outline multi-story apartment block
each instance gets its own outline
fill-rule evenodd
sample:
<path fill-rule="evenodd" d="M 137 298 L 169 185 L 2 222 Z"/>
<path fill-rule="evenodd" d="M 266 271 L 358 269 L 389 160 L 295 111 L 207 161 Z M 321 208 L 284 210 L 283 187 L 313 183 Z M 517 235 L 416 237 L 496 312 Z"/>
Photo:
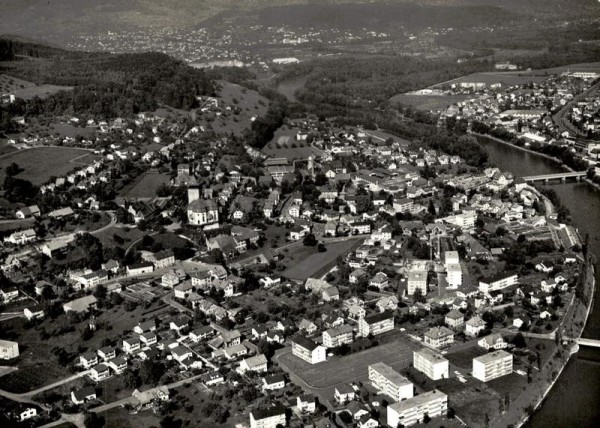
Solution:
<path fill-rule="evenodd" d="M 436 380 L 447 378 L 449 377 L 449 364 L 448 360 L 432 350 L 428 348 L 424 348 L 413 352 L 413 365 L 415 369 L 423 373 L 431 379 Z"/>
<path fill-rule="evenodd" d="M 472 376 L 484 382 L 486 382 L 512 373 L 513 369 L 513 355 L 503 350 L 498 350 L 473 359 L 473 365 Z"/>
<path fill-rule="evenodd" d="M 376 389 L 389 396 L 395 401 L 401 401 L 413 397 L 414 393 L 414 388 L 412 383 L 389 366 L 383 363 L 377 363 L 369 366 L 368 371 L 369 379 Z"/>

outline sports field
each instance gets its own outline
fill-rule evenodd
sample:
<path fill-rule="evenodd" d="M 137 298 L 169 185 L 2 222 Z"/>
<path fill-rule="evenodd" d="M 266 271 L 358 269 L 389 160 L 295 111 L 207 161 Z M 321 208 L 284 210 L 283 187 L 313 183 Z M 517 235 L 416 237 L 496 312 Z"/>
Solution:
<path fill-rule="evenodd" d="M 14 162 L 20 167 L 21 171 L 15 177 L 29 181 L 35 185 L 41 185 L 48 181 L 53 176 L 57 177 L 65 175 L 77 168 L 92 163 L 95 158 L 89 150 L 76 148 L 64 147 L 40 147 L 13 152 L 0 157 L 0 180 L 4 180 L 5 173 L 4 171 L 7 166 Z"/>

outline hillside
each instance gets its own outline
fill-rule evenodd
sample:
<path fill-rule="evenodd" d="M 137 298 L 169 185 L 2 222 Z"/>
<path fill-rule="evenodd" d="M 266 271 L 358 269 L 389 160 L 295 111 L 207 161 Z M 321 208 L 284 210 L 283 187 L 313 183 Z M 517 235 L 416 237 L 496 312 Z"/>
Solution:
<path fill-rule="evenodd" d="M 0 23 L 0 34 L 14 34 L 31 36 L 41 39 L 63 43 L 78 35 L 104 33 L 111 31 L 146 29 L 154 29 L 161 31 L 167 29 L 179 29 L 196 25 L 206 19 L 227 11 L 244 12 L 252 12 L 275 6 L 301 5 L 298 10 L 308 13 L 316 6 L 338 5 L 350 3 L 365 3 L 367 9 L 376 14 L 378 10 L 385 10 L 387 6 L 380 9 L 381 5 L 417 5 L 436 6 L 433 13 L 452 6 L 481 6 L 503 9 L 508 12 L 524 13 L 532 17 L 559 17 L 564 20 L 569 15 L 588 16 L 599 11 L 599 3 L 593 0 L 394 0 L 198 0 L 21 0 L 2 0 L 2 19 Z M 392 17 L 405 22 L 407 17 L 400 14 Z M 472 25 L 477 25 L 478 15 L 474 13 Z M 351 14 L 354 19 L 361 21 L 364 16 Z"/>
<path fill-rule="evenodd" d="M 164 54 L 158 53 L 120 54 L 76 52 L 53 48 L 40 44 L 5 38 L 0 40 L 0 58 L 6 58 L 10 61 L 0 62 L 0 73 L 38 84 L 48 84 L 73 87 L 73 91 L 61 91 L 48 97 L 44 101 L 33 99 L 27 111 L 34 114 L 49 113 L 97 114 L 105 117 L 130 116 L 140 111 L 154 110 L 158 105 L 166 105 L 180 109 L 190 109 L 197 106 L 197 95 L 214 95 L 215 89 L 213 82 L 202 70 L 193 68 Z"/>

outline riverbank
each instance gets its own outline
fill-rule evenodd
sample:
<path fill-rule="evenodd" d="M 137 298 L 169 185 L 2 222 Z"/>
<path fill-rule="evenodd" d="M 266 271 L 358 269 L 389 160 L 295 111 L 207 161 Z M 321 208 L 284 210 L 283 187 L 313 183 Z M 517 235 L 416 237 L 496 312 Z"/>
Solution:
<path fill-rule="evenodd" d="M 577 172 L 559 159 L 555 157 L 524 147 L 518 146 L 514 144 L 490 135 L 471 132 L 470 131 L 470 135 L 477 137 L 486 138 L 490 140 L 494 141 L 500 144 L 509 146 L 512 148 L 532 154 L 549 160 L 555 163 L 563 169 L 570 172 Z M 594 182 L 588 178 L 584 178 L 583 180 L 598 190 L 600 190 L 600 184 Z"/>
<path fill-rule="evenodd" d="M 576 326 L 575 334 L 557 344 L 551 357 L 535 376 L 533 380 L 516 399 L 511 401 L 511 405 L 515 406 L 492 423 L 492 428 L 504 428 L 508 426 L 519 428 L 525 425 L 529 420 L 542 406 L 544 402 L 560 378 L 575 352 L 573 347 L 578 347 L 576 340 L 580 338 L 587 322 L 591 310 L 595 288 L 595 271 L 591 259 L 586 263 L 585 294 L 588 298 L 587 302 L 580 299 L 574 298 L 559 328 L 563 331 L 573 331 L 573 327 Z M 516 407 L 517 403 L 521 406 Z"/>
<path fill-rule="evenodd" d="M 589 266 L 586 275 L 586 280 L 589 287 L 589 293 L 586 293 L 589 299 L 581 327 L 577 333 L 577 337 L 571 337 L 574 341 L 581 338 L 584 329 L 586 325 L 593 306 L 593 301 L 595 289 L 595 270 L 593 264 L 590 259 L 586 265 Z M 557 375 L 546 389 L 535 406 L 534 411 L 538 411 L 556 383 L 559 379 L 571 358 L 577 352 L 573 352 L 573 346 L 579 347 L 578 342 L 574 342 L 569 350 L 569 354 L 566 360 L 559 370 Z M 519 428 L 525 424 L 532 415 L 527 414 L 525 419 L 520 423 L 515 426 Z"/>

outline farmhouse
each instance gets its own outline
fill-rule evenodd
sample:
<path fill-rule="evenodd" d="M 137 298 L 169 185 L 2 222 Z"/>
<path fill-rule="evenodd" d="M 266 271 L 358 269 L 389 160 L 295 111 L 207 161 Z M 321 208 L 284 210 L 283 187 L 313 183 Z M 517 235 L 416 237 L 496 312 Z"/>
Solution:
<path fill-rule="evenodd" d="M 134 265 L 127 266 L 126 270 L 127 272 L 127 276 L 131 276 L 142 275 L 147 274 L 153 272 L 154 268 L 154 264 L 147 262 L 141 262 L 143 263 L 132 264 Z"/>
<path fill-rule="evenodd" d="M 31 206 L 22 208 L 16 211 L 15 216 L 20 219 L 23 219 L 31 217 L 36 217 L 38 216 L 42 213 L 37 205 L 33 205 Z"/>
<path fill-rule="evenodd" d="M 66 252 L 68 248 L 68 243 L 61 241 L 52 241 L 43 245 L 41 249 L 42 253 L 50 258 L 55 258 L 58 254 L 62 254 Z"/>
<path fill-rule="evenodd" d="M 36 232 L 32 229 L 26 229 L 26 230 L 15 232 L 9 236 L 4 238 L 4 242 L 11 243 L 17 245 L 23 245 L 30 242 L 34 241 L 37 237 Z"/>

